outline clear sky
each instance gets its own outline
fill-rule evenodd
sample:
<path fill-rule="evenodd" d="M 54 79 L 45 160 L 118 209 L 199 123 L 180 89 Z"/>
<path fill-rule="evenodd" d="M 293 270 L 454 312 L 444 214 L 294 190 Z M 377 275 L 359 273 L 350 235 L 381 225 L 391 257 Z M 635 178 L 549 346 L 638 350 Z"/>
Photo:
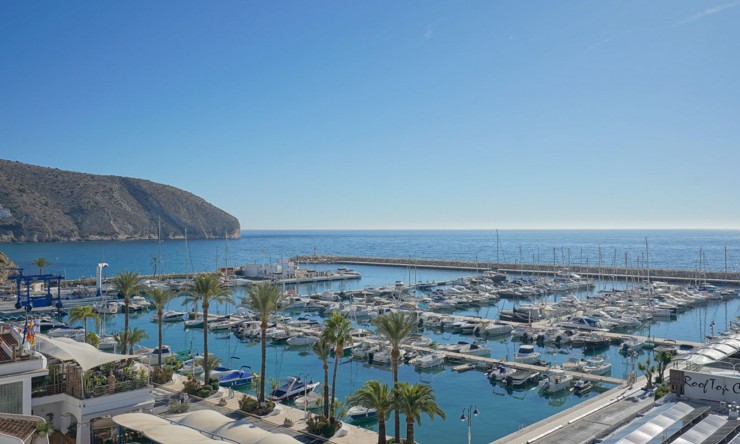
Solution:
<path fill-rule="evenodd" d="M 244 229 L 482 228 L 739 228 L 740 216 L 740 1 L 516 1 L 222 1 L 5 1 L 0 3 L 0 158 L 77 171 L 139 177 L 187 189 L 238 217 Z"/>

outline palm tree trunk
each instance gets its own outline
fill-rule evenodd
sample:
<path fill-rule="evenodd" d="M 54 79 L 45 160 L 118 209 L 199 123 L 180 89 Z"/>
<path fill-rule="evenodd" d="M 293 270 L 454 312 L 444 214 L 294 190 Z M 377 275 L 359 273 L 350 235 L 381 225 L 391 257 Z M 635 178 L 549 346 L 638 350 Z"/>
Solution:
<path fill-rule="evenodd" d="M 335 350 L 333 373 L 331 391 L 331 395 L 330 399 L 331 403 L 330 414 L 330 422 L 334 423 L 335 417 L 334 418 L 335 413 L 334 408 L 335 408 L 335 404 L 334 400 L 336 384 L 336 378 L 338 367 L 338 362 L 340 355 L 341 348 L 338 344 Z"/>
<path fill-rule="evenodd" d="M 261 363 L 260 383 L 259 402 L 261 407 L 265 407 L 265 389 L 266 367 L 266 335 L 267 323 L 264 315 L 261 325 L 261 352 L 262 356 Z"/>
<path fill-rule="evenodd" d="M 409 444 L 413 444 L 414 442 L 415 437 L 414 428 L 414 419 L 412 418 L 408 418 L 407 416 L 406 421 L 407 428 L 406 437 L 406 443 Z"/>
<path fill-rule="evenodd" d="M 129 300 L 127 296 L 124 301 L 125 307 L 125 317 L 124 332 L 122 344 L 122 350 L 125 355 L 128 340 L 129 318 Z"/>
<path fill-rule="evenodd" d="M 208 385 L 209 383 L 210 370 L 208 367 L 208 307 L 203 305 L 203 317 L 204 323 L 203 327 L 204 335 L 204 356 L 203 360 L 204 374 L 204 384 Z"/>
<path fill-rule="evenodd" d="M 386 425 L 384 411 L 383 413 L 382 411 L 383 415 L 378 415 L 378 444 L 386 444 Z"/>
<path fill-rule="evenodd" d="M 85 317 L 83 322 L 84 328 L 84 343 L 87 343 L 87 317 Z"/>
<path fill-rule="evenodd" d="M 394 443 L 401 443 L 400 434 L 400 417 L 398 409 L 395 406 L 398 402 L 398 394 L 397 390 L 398 382 L 398 360 L 400 353 L 395 347 L 391 354 L 392 360 L 392 364 L 394 387 L 393 392 L 394 404 Z M 413 436 L 413 430 L 412 433 Z"/>
<path fill-rule="evenodd" d="M 328 381 L 329 383 L 328 368 L 328 360 L 323 360 L 324 380 L 324 417 L 327 418 L 329 417 L 329 386 Z"/>
<path fill-rule="evenodd" d="M 162 358 L 161 353 L 163 336 L 162 325 L 162 320 L 163 314 L 161 310 L 158 310 L 157 314 L 158 324 L 158 367 L 161 368 L 162 364 Z"/>

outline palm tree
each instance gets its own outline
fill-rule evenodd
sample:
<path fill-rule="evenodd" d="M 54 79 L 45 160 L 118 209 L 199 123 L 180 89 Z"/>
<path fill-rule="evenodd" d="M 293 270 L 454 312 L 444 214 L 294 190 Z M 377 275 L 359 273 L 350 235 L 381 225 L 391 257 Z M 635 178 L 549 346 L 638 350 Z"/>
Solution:
<path fill-rule="evenodd" d="M 124 331 L 119 331 L 112 334 L 117 346 L 117 348 L 121 350 L 121 354 L 125 354 L 127 350 L 122 347 L 124 343 L 126 335 Z"/>
<path fill-rule="evenodd" d="M 400 383 L 395 391 L 397 391 L 397 400 L 396 407 L 405 415 L 407 429 L 405 443 L 414 443 L 414 425 L 417 421 L 421 425 L 421 414 L 426 413 L 432 421 L 435 415 L 439 416 L 443 419 L 447 419 L 444 411 L 437 405 L 435 396 L 430 385 L 418 384 L 410 385 L 406 383 Z"/>
<path fill-rule="evenodd" d="M 329 418 L 329 402 L 328 365 L 328 360 L 331 348 L 331 344 L 322 336 L 317 342 L 313 344 L 312 349 L 317 356 L 322 360 L 324 375 L 324 404 L 323 402 L 324 417 Z"/>
<path fill-rule="evenodd" d="M 327 341 L 334 346 L 334 362 L 331 393 L 331 405 L 330 409 L 332 422 L 334 422 L 336 385 L 336 378 L 339 360 L 343 355 L 345 345 L 352 345 L 351 326 L 351 322 L 344 316 L 335 311 L 330 318 L 326 321 L 323 335 Z"/>
<path fill-rule="evenodd" d="M 87 323 L 88 319 L 93 319 L 96 323 L 100 322 L 100 316 L 95 312 L 91 306 L 76 306 L 71 308 L 69 312 L 69 322 L 72 323 L 79 321 L 82 321 L 84 326 L 84 332 L 85 342 L 87 342 L 87 333 L 88 335 Z"/>
<path fill-rule="evenodd" d="M 666 350 L 658 352 L 655 356 L 655 364 L 656 362 L 658 376 L 656 378 L 656 382 L 662 384 L 664 383 L 664 373 L 668 366 L 673 360 L 673 354 Z"/>
<path fill-rule="evenodd" d="M 162 320 L 164 311 L 167 305 L 175 296 L 173 292 L 169 290 L 164 290 L 160 288 L 154 288 L 148 293 L 155 306 L 158 326 L 158 349 L 161 351 L 163 341 Z M 162 357 L 160 352 L 158 355 L 158 367 L 162 367 Z"/>
<path fill-rule="evenodd" d="M 233 303 L 231 296 L 231 290 L 221 286 L 218 277 L 213 274 L 200 274 L 195 277 L 192 288 L 191 288 L 183 301 L 183 305 L 199 303 L 200 301 L 203 313 L 203 322 L 204 356 L 208 356 L 208 311 L 211 303 Z M 209 383 L 210 369 L 204 368 L 204 380 L 207 385 Z"/>
<path fill-rule="evenodd" d="M 43 270 L 46 266 L 51 265 L 49 261 L 43 257 L 40 257 L 36 259 L 31 262 L 39 269 L 39 274 L 43 274 Z"/>
<path fill-rule="evenodd" d="M 134 346 L 141 342 L 143 339 L 147 339 L 148 335 L 145 330 L 136 327 L 128 333 L 127 338 L 128 343 L 130 348 L 129 349 L 129 354 L 133 354 L 134 350 Z"/>
<path fill-rule="evenodd" d="M 213 370 L 221 364 L 221 360 L 213 354 L 207 355 L 207 358 L 204 356 L 197 357 L 195 360 L 195 365 L 199 365 L 206 371 L 210 374 Z"/>
<path fill-rule="evenodd" d="M 393 408 L 393 397 L 387 384 L 377 381 L 372 380 L 366 382 L 362 388 L 348 398 L 348 406 L 360 406 L 376 409 L 378 417 L 378 444 L 386 444 L 386 414 Z"/>
<path fill-rule="evenodd" d="M 129 326 L 129 308 L 131 300 L 131 297 L 145 290 L 145 286 L 138 281 L 140 281 L 139 274 L 135 272 L 120 272 L 111 281 L 116 292 L 124 297 L 125 315 L 125 320 L 121 347 L 122 353 L 125 353 L 128 342 Z"/>
<path fill-rule="evenodd" d="M 643 372 L 646 378 L 646 386 L 645 388 L 649 390 L 653 388 L 653 374 L 655 373 L 656 369 L 655 365 L 652 364 L 650 357 L 648 357 L 644 363 L 638 363 L 638 369 Z"/>
<path fill-rule="evenodd" d="M 281 294 L 277 286 L 270 282 L 263 282 L 251 286 L 248 290 L 250 298 L 242 298 L 242 303 L 250 308 L 260 316 L 262 362 L 261 363 L 259 400 L 261 408 L 265 406 L 265 388 L 266 356 L 266 332 L 269 318 L 272 313 L 278 308 L 280 303 L 285 296 Z"/>
<path fill-rule="evenodd" d="M 394 388 L 394 399 L 398 396 L 397 388 L 398 384 L 398 363 L 400 356 L 400 346 L 413 334 L 416 329 L 416 322 L 413 315 L 403 312 L 392 312 L 380 316 L 373 322 L 377 329 L 378 333 L 390 342 L 392 348 L 391 353 Z M 400 418 L 398 408 L 394 408 L 394 441 L 400 444 Z"/>

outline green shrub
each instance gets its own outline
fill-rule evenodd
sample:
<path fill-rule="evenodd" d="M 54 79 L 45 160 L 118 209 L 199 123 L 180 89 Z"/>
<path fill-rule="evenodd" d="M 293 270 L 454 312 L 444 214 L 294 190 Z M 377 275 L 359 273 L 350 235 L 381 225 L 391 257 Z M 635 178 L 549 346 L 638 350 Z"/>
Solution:
<path fill-rule="evenodd" d="M 191 376 L 188 376 L 188 380 L 184 384 L 183 391 L 190 395 L 197 395 L 201 391 L 202 387 L 202 383 Z"/>
<path fill-rule="evenodd" d="M 330 419 L 325 417 L 323 415 L 319 416 L 312 416 L 307 422 L 307 431 L 315 435 L 319 435 L 328 438 L 332 437 L 336 433 L 337 429 L 341 427 L 341 423 L 339 421 L 331 422 Z"/>
<path fill-rule="evenodd" d="M 174 371 L 172 368 L 163 367 L 161 368 L 155 368 L 152 372 L 151 377 L 153 382 L 157 384 L 164 384 L 170 382 L 172 378 Z"/>
<path fill-rule="evenodd" d="M 178 414 L 188 412 L 190 405 L 189 401 L 182 402 L 182 403 L 178 400 L 170 400 L 169 403 L 167 412 L 173 414 Z"/>
<path fill-rule="evenodd" d="M 260 407 L 257 399 L 249 396 L 245 394 L 239 401 L 239 409 L 242 411 L 260 416 L 268 414 L 274 410 L 275 404 L 274 402 L 267 400 L 265 407 Z"/>
<path fill-rule="evenodd" d="M 659 399 L 665 396 L 669 393 L 670 393 L 670 386 L 668 385 L 659 385 L 656 389 L 654 394 L 655 400 Z"/>
<path fill-rule="evenodd" d="M 202 398 L 206 398 L 211 395 L 212 391 L 211 391 L 210 387 L 206 387 L 208 388 L 202 388 L 199 393 L 198 396 Z"/>

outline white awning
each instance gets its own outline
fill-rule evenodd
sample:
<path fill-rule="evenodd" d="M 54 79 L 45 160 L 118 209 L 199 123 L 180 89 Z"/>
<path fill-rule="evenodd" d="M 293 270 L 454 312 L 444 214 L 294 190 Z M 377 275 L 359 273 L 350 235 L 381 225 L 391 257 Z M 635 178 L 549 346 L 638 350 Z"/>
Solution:
<path fill-rule="evenodd" d="M 112 417 L 112 420 L 117 424 L 128 429 L 134 430 L 142 433 L 150 439 L 162 444 L 181 444 L 185 443 L 200 444 L 223 444 L 225 441 L 208 438 L 197 431 L 184 426 L 175 425 L 164 419 L 150 414 L 140 413 L 128 413 Z"/>
<path fill-rule="evenodd" d="M 89 344 L 78 342 L 69 338 L 52 338 L 42 335 L 37 335 L 38 347 L 38 351 L 63 361 L 76 361 L 84 371 L 88 370 L 107 363 L 114 362 L 137 357 L 132 355 L 122 355 L 103 352 Z"/>
<path fill-rule="evenodd" d="M 246 421 L 237 421 L 213 410 L 199 410 L 170 417 L 171 420 L 180 424 L 197 429 L 218 437 L 222 437 L 231 440 L 240 444 L 300 444 L 296 439 L 286 434 L 274 433 L 264 430 Z"/>

